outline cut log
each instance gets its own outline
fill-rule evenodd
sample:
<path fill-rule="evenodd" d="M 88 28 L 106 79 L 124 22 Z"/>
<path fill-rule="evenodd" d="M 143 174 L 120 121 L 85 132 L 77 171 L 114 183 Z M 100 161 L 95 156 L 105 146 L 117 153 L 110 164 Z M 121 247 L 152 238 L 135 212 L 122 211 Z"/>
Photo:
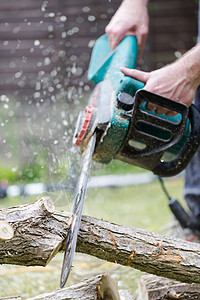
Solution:
<path fill-rule="evenodd" d="M 0 218 L 4 224 L 8 223 L 9 227 L 14 232 L 10 239 L 6 238 L 0 239 L 0 257 L 2 254 L 2 259 L 0 263 L 6 264 L 31 265 L 46 265 L 51 258 L 56 254 L 61 245 L 66 234 L 61 228 L 63 225 L 66 227 L 65 221 L 62 226 L 59 226 L 59 222 L 54 222 L 52 216 L 55 209 L 53 202 L 49 197 L 43 197 L 32 204 L 24 205 L 0 210 Z M 36 263 L 32 263 L 34 259 Z"/>
<path fill-rule="evenodd" d="M 83 215 L 79 232 L 76 251 L 95 256 L 98 258 L 135 268 L 145 272 L 185 282 L 193 283 L 200 283 L 200 245 L 184 241 L 180 239 L 173 240 L 171 238 L 149 232 L 145 230 L 136 229 L 125 226 L 114 224 Z M 11 239 L 0 240 L 0 264 L 37 265 L 45 266 L 57 252 L 64 250 L 64 243 L 66 238 L 70 214 L 66 212 L 54 211 L 53 205 L 49 197 L 42 197 L 41 199 L 32 204 L 5 209 L 0 211 L 0 219 L 5 221 L 12 227 L 14 234 Z"/>
<path fill-rule="evenodd" d="M 0 239 L 5 240 L 13 238 L 14 233 L 13 229 L 9 224 L 7 221 L 1 220 L 0 221 Z"/>
<path fill-rule="evenodd" d="M 200 299 L 200 285 L 196 284 L 180 283 L 182 282 L 174 281 L 161 277 L 160 277 L 153 275 L 146 275 L 142 276 L 139 282 L 138 288 L 139 300 L 161 300 L 178 299 L 182 300 L 195 299 Z"/>
<path fill-rule="evenodd" d="M 119 294 L 117 289 L 117 285 L 115 283 L 108 274 L 104 274 L 102 275 L 98 275 L 68 287 L 44 294 L 32 298 L 26 299 L 29 300 L 46 300 L 44 299 L 53 300 L 70 300 L 74 299 L 89 300 L 120 300 Z"/>
<path fill-rule="evenodd" d="M 7 297 L 0 297 L 0 300 L 22 300 L 22 297 L 18 296 L 11 296 Z"/>

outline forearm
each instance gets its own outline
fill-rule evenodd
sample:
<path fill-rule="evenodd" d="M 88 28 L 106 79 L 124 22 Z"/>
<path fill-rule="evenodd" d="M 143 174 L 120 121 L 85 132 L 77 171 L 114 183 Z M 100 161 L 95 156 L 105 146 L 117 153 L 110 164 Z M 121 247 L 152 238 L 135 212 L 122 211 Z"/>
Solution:
<path fill-rule="evenodd" d="M 160 69 L 150 72 L 144 72 L 134 69 L 121 68 L 121 71 L 126 75 L 134 78 L 145 83 L 145 89 L 149 91 L 177 101 L 179 101 L 189 106 L 190 106 L 193 101 L 197 87 L 200 85 L 200 43 L 186 53 L 180 58 L 174 62 Z M 171 112 L 167 112 L 162 109 L 157 109 L 157 113 L 164 113 L 171 114 Z M 154 105 L 148 104 L 150 109 L 154 109 Z"/>
<path fill-rule="evenodd" d="M 180 65 L 180 67 L 185 74 L 187 80 L 193 82 L 193 85 L 197 87 L 200 85 L 200 43 L 198 44 L 186 53 L 179 59 L 175 62 L 178 65 Z"/>
<path fill-rule="evenodd" d="M 136 1 L 130 0 L 123 0 L 122 3 L 125 3 L 129 5 L 131 5 Z M 146 5 L 148 4 L 149 0 L 135 0 L 138 1 Z"/>

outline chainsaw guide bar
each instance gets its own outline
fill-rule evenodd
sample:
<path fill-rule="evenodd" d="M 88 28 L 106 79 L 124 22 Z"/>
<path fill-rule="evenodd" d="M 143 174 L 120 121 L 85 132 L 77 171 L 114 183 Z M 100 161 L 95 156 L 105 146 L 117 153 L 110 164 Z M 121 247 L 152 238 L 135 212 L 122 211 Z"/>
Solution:
<path fill-rule="evenodd" d="M 96 139 L 96 135 L 95 132 L 90 139 L 83 155 L 83 161 L 79 179 L 77 184 L 72 212 L 71 222 L 70 223 L 66 240 L 64 257 L 62 267 L 61 273 L 60 288 L 64 287 L 69 275 L 72 264 L 73 257 L 75 252 L 78 233 L 80 225 L 84 201 L 87 187 L 88 179 L 91 167 L 92 157 L 94 151 Z"/>

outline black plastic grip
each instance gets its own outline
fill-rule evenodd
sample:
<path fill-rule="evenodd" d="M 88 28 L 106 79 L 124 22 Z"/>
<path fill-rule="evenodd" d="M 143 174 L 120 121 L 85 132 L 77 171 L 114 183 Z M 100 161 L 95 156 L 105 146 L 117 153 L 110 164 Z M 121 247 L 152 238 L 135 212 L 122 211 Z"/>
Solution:
<path fill-rule="evenodd" d="M 152 170 L 154 174 L 155 174 L 162 177 L 167 177 L 174 176 L 183 171 L 198 149 L 200 144 L 200 113 L 196 106 L 192 104 L 189 109 L 189 113 L 188 115 L 190 122 L 191 125 L 190 134 L 186 142 L 176 158 L 169 162 L 167 162 L 159 161 L 159 162 L 156 167 Z"/>
<path fill-rule="evenodd" d="M 161 96 L 150 92 L 145 90 L 139 90 L 135 96 L 135 100 L 133 113 L 131 121 L 131 125 L 130 132 L 133 138 L 143 142 L 147 145 L 143 151 L 139 150 L 137 154 L 145 156 L 154 155 L 168 149 L 179 142 L 184 135 L 187 121 L 188 114 L 188 110 L 187 106 L 181 103 Z M 147 111 L 143 111 L 141 108 L 141 104 L 145 101 L 151 102 L 156 105 L 173 111 L 181 114 L 181 119 L 179 123 L 173 122 L 166 118 L 166 120 L 158 115 L 153 115 Z M 151 134 L 150 132 L 146 133 L 138 128 L 137 129 L 137 124 L 142 121 L 147 126 L 152 126 L 156 129 L 163 129 L 170 133 L 170 138 L 167 140 L 160 137 L 156 137 L 153 132 Z"/>
<path fill-rule="evenodd" d="M 171 100 L 144 90 L 139 90 L 135 96 L 135 101 L 128 132 L 122 146 L 116 156 L 116 158 L 131 164 L 150 170 L 155 174 L 161 177 L 167 177 L 174 176 L 183 171 L 197 150 L 200 144 L 200 112 L 195 105 L 192 104 L 189 109 L 186 105 L 176 101 Z M 181 114 L 180 121 L 176 123 L 172 120 L 155 114 L 150 113 L 141 108 L 141 104 L 146 101 L 148 101 L 160 106 Z M 190 122 L 190 130 L 189 137 L 186 138 L 186 141 L 182 148 L 175 158 L 168 162 L 162 160 L 163 155 L 167 149 L 178 143 L 183 137 L 185 133 L 188 117 Z M 135 146 L 134 141 L 138 141 L 144 144 L 144 148 Z M 162 132 L 157 137 L 151 128 L 151 127 Z M 163 133 L 169 133 L 169 137 L 164 138 Z M 144 126 L 146 126 L 144 131 Z"/>

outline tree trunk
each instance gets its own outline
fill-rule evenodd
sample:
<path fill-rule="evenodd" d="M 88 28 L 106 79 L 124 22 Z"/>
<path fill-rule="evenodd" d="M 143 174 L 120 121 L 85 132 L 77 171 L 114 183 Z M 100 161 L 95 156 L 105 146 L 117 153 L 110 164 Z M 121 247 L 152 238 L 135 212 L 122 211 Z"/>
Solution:
<path fill-rule="evenodd" d="M 11 296 L 7 297 L 0 297 L 0 300 L 22 300 L 22 297 L 20 296 Z"/>
<path fill-rule="evenodd" d="M 200 286 L 197 284 L 190 284 L 174 281 L 161 277 L 160 277 L 153 275 L 146 275 L 142 276 L 139 282 L 138 290 L 139 296 L 139 300 L 161 300 L 177 299 L 181 300 L 196 299 L 200 299 Z"/>
<path fill-rule="evenodd" d="M 119 294 L 116 285 L 109 275 L 105 274 L 103 275 L 98 275 L 80 282 L 71 286 L 61 289 L 49 293 L 43 294 L 26 300 L 44 300 L 46 299 L 51 300 L 70 300 L 74 299 L 89 300 L 120 300 Z"/>
<path fill-rule="evenodd" d="M 194 283 L 200 283 L 200 249 L 199 244 L 186 242 L 180 239 L 175 240 L 156 234 L 147 231 L 114 224 L 93 218 L 89 217 L 83 216 L 79 232 L 76 251 L 95 256 L 102 259 L 138 269 L 153 274 L 185 282 Z M 52 201 L 47 197 L 42 197 L 41 199 L 32 204 L 0 210 L 0 218 L 1 222 L 0 229 L 0 264 L 37 265 L 45 266 L 58 251 L 64 250 L 64 243 L 66 238 L 68 225 L 70 221 L 70 214 L 65 212 L 55 211 Z"/>

